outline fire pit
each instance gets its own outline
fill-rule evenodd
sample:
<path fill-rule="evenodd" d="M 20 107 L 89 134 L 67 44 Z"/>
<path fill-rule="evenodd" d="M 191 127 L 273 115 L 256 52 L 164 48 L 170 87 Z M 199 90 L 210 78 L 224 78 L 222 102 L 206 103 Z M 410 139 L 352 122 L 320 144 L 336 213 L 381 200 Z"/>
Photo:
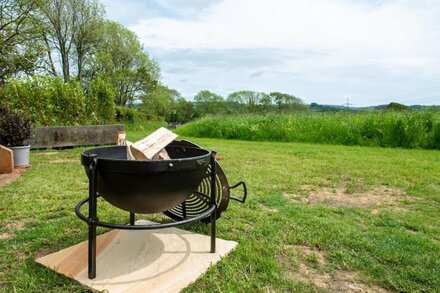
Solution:
<path fill-rule="evenodd" d="M 216 171 L 220 168 L 223 179 L 223 191 L 243 185 L 245 191 L 243 199 L 237 201 L 245 202 L 246 194 L 246 187 L 243 181 L 233 186 L 228 186 L 224 174 L 215 159 L 215 152 L 206 150 L 188 142 L 175 142 L 166 147 L 171 160 L 145 161 L 137 161 L 127 160 L 126 147 L 122 146 L 117 146 L 97 148 L 84 151 L 81 155 L 81 163 L 85 168 L 89 181 L 89 196 L 78 203 L 75 210 L 78 217 L 89 225 L 88 250 L 88 276 L 91 280 L 96 277 L 96 226 L 120 229 L 133 229 L 138 230 L 167 228 L 202 220 L 211 222 L 211 243 L 210 252 L 215 253 L 215 228 L 218 206 L 222 206 L 222 210 L 226 208 L 224 203 L 229 200 L 229 193 L 222 192 L 220 197 L 217 196 L 220 180 Z M 97 200 L 99 196 L 118 208 L 130 212 L 130 224 L 119 224 L 99 221 L 97 217 Z M 157 213 L 162 212 L 178 221 L 163 224 L 135 225 L 135 213 Z M 88 216 L 81 213 L 80 209 L 87 202 L 89 207 Z M 199 202 L 197 211 L 188 202 L 193 202 L 195 197 Z"/>

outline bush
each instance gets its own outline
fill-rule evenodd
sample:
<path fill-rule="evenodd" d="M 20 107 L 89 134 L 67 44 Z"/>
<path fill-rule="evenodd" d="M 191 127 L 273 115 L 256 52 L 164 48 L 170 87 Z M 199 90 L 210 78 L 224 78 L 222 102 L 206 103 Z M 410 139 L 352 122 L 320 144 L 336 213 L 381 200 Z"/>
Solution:
<path fill-rule="evenodd" d="M 30 119 L 26 116 L 22 114 L 14 113 L 7 107 L 1 105 L 0 110 L 0 144 L 7 146 L 20 146 L 24 145 L 25 140 L 31 138 L 32 134 L 32 124 Z"/>
<path fill-rule="evenodd" d="M 49 89 L 51 95 L 52 113 L 57 122 L 57 125 L 76 125 L 87 124 L 89 117 L 88 113 L 86 111 L 86 102 L 82 87 L 78 81 L 72 81 L 65 83 L 59 78 L 52 80 Z"/>
<path fill-rule="evenodd" d="M 134 123 L 135 117 L 135 113 L 134 115 L 135 110 L 127 107 L 117 106 L 116 105 L 115 112 L 115 117 L 118 122 L 127 123 Z"/>
<path fill-rule="evenodd" d="M 87 111 L 89 116 L 89 120 L 95 123 L 107 123 L 115 121 L 115 107 L 116 91 L 114 87 L 107 81 L 99 77 L 91 82 L 88 93 L 87 98 Z"/>
<path fill-rule="evenodd" d="M 2 99 L 10 104 L 12 108 L 18 111 L 24 112 L 38 125 L 53 125 L 54 120 L 52 112 L 53 108 L 53 105 L 51 101 L 51 94 L 48 90 L 48 78 L 38 77 L 33 77 L 35 78 L 21 80 L 13 79 L 9 80 L 7 85 L 2 92 Z"/>
<path fill-rule="evenodd" d="M 411 107 L 407 106 L 406 105 L 394 102 L 390 102 L 385 108 L 386 110 L 393 111 L 411 111 Z"/>
<path fill-rule="evenodd" d="M 10 104 L 12 109 L 19 112 L 24 113 L 32 119 L 37 126 L 62 125 L 75 125 L 87 123 L 89 117 L 86 112 L 86 107 L 85 99 L 81 85 L 76 81 L 65 83 L 59 78 L 54 79 L 49 77 L 33 76 L 35 77 L 18 80 L 16 79 L 9 80 L 7 85 L 2 92 L 2 99 Z"/>

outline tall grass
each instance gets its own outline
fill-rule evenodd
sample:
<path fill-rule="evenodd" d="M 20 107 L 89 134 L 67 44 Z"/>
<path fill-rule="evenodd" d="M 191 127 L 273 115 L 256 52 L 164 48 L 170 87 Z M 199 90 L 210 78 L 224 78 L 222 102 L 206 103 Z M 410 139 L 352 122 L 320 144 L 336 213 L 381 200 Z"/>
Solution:
<path fill-rule="evenodd" d="M 178 129 L 179 134 L 188 136 L 264 141 L 308 142 L 315 143 L 353 145 L 413 148 L 440 149 L 440 112 L 431 110 L 416 112 L 383 112 L 361 113 L 314 113 L 283 115 L 274 115 L 211 116 L 187 124 Z"/>
<path fill-rule="evenodd" d="M 148 121 L 142 120 L 144 121 L 137 121 L 133 123 L 126 123 L 125 126 L 126 131 L 129 132 L 141 131 L 148 132 L 153 131 L 161 127 L 166 127 L 167 125 L 168 124 L 164 121 L 154 121 L 152 120 Z"/>

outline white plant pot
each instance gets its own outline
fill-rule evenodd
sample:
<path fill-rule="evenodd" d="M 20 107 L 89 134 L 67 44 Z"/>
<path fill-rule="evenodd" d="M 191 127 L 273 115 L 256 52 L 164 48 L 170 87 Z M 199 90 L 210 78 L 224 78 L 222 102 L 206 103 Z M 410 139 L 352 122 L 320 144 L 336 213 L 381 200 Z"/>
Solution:
<path fill-rule="evenodd" d="M 30 145 L 26 145 L 28 146 L 19 146 L 9 147 L 13 152 L 14 161 L 14 165 L 15 167 L 22 166 L 27 166 L 29 165 Z"/>

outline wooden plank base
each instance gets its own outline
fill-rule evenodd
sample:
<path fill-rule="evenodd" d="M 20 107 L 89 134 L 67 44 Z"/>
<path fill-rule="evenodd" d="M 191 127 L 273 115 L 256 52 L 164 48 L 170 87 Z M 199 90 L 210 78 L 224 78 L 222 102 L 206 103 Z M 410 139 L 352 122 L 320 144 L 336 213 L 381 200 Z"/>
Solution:
<path fill-rule="evenodd" d="M 176 228 L 166 228 L 168 229 L 131 231 L 127 230 L 113 230 L 97 237 L 97 274 L 94 280 L 87 279 L 87 241 L 78 244 L 46 256 L 36 259 L 36 262 L 70 278 L 75 279 L 88 289 L 93 291 L 120 292 L 179 292 L 207 271 L 209 267 L 217 262 L 236 247 L 237 243 L 233 241 L 228 241 L 217 238 L 216 253 L 210 253 L 210 237 Z M 144 220 L 135 222 L 141 224 L 151 223 Z"/>

